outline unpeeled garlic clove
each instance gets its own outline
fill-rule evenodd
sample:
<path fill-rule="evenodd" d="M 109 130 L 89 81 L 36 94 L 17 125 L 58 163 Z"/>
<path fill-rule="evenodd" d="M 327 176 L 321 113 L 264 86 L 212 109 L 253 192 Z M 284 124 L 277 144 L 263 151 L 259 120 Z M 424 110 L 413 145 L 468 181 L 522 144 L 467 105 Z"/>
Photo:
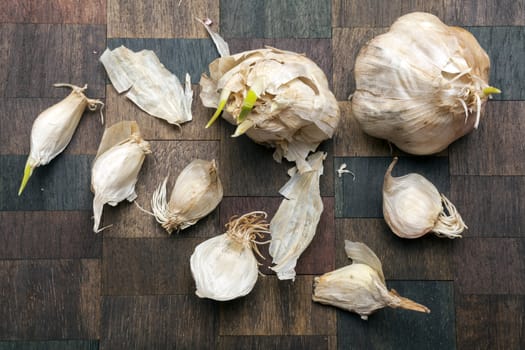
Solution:
<path fill-rule="evenodd" d="M 183 169 L 176 181 L 169 202 L 166 199 L 166 189 L 167 177 L 154 193 L 151 202 L 152 210 L 156 219 L 168 233 L 181 230 L 193 225 L 199 220 L 213 211 L 221 201 L 223 196 L 223 188 L 219 176 L 215 160 L 209 161 L 196 159 Z"/>
<path fill-rule="evenodd" d="M 396 156 L 385 173 L 383 188 L 383 212 L 385 220 L 393 232 L 398 236 L 404 238 L 417 238 L 432 232 L 441 237 L 455 238 L 460 237 L 462 232 L 467 228 L 456 208 L 444 195 L 439 193 L 435 186 L 421 175 L 412 173 L 399 177 L 392 177 L 391 173 L 398 160 Z"/>
<path fill-rule="evenodd" d="M 95 110 L 97 105 L 104 105 L 101 100 L 90 99 L 85 96 L 84 92 L 87 88 L 87 84 L 82 87 L 69 84 L 54 84 L 55 87 L 68 87 L 72 89 L 71 93 L 63 100 L 41 112 L 34 122 L 32 127 L 30 139 L 30 152 L 24 170 L 24 175 L 17 195 L 21 195 L 29 180 L 35 168 L 47 164 L 64 150 L 70 142 L 84 112 L 87 107 L 91 111 Z"/>
<path fill-rule="evenodd" d="M 335 306 L 360 315 L 362 319 L 366 320 L 370 314 L 377 310 L 385 307 L 400 308 L 427 313 L 431 313 L 428 308 L 409 299 L 399 296 L 395 290 L 388 291 L 385 281 L 380 260 L 370 248 L 364 244 L 357 242 L 345 241 L 345 250 L 349 258 L 353 260 L 352 264 L 328 273 L 314 279 L 314 289 L 313 300 L 320 303 Z"/>

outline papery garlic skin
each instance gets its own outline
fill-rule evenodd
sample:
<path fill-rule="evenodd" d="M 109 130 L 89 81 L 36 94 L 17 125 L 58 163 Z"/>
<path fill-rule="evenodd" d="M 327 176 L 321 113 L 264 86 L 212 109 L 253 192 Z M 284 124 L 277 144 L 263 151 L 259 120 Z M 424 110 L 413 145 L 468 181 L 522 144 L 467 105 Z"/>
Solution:
<path fill-rule="evenodd" d="M 97 105 L 103 105 L 102 101 L 87 98 L 84 93 L 87 88 L 87 84 L 83 87 L 67 84 L 54 84 L 55 87 L 68 87 L 72 89 L 71 93 L 64 99 L 40 113 L 33 123 L 30 139 L 30 152 L 26 164 L 23 178 L 18 195 L 22 193 L 34 169 L 39 166 L 48 164 L 50 161 L 63 152 L 70 142 L 86 108 L 91 110 L 95 110 Z"/>
<path fill-rule="evenodd" d="M 461 232 L 467 227 L 454 206 L 445 196 L 440 194 L 434 185 L 421 175 L 412 173 L 399 177 L 392 177 L 391 173 L 399 158 L 395 157 L 385 174 L 383 188 L 383 212 L 385 220 L 393 232 L 399 237 L 412 239 L 420 237 L 430 232 L 435 232 L 438 236 L 452 238 L 461 237 Z M 449 213 L 444 212 L 443 204 Z"/>
<path fill-rule="evenodd" d="M 355 65 L 356 90 L 351 97 L 353 114 L 364 132 L 372 136 L 388 140 L 405 152 L 420 155 L 436 153 L 445 149 L 451 143 L 478 126 L 482 107 L 491 94 L 501 92 L 488 85 L 490 62 L 489 58 L 471 33 L 461 28 L 444 25 L 436 16 L 426 13 L 416 12 L 402 16 L 396 20 L 387 33 L 375 37 L 360 50 Z"/>
<path fill-rule="evenodd" d="M 288 161 L 296 162 L 300 172 L 308 169 L 305 159 L 309 152 L 315 151 L 320 142 L 332 137 L 340 118 L 338 103 L 329 88 L 325 74 L 315 63 L 304 56 L 293 52 L 269 48 L 244 52 L 231 56 L 218 58 L 210 64 L 210 78 L 203 74 L 200 81 L 201 89 L 200 97 L 205 107 L 218 108 L 208 125 L 217 118 L 224 108 L 223 118 L 232 124 L 238 125 L 233 137 L 245 133 L 255 142 L 276 148 L 273 158 L 279 163 L 284 156 Z"/>
<path fill-rule="evenodd" d="M 167 177 L 164 181 L 157 189 L 154 194 L 151 202 L 153 213 L 160 224 L 170 233 L 184 229 L 193 225 L 199 220 L 213 211 L 218 205 L 222 199 L 223 195 L 223 188 L 219 176 L 215 160 L 209 161 L 196 159 L 183 169 L 177 179 L 171 194 L 169 202 L 166 201 L 166 189 Z"/>
<path fill-rule="evenodd" d="M 131 202 L 136 199 L 135 185 L 138 179 L 138 175 L 144 161 L 146 154 L 151 153 L 150 144 L 141 138 L 139 133 L 130 136 L 129 138 L 105 151 L 96 158 L 92 169 L 91 186 L 95 196 L 93 201 L 94 221 L 93 232 L 100 232 L 99 228 L 104 204 L 115 206 L 120 202 L 126 199 Z"/>
<path fill-rule="evenodd" d="M 364 243 L 345 241 L 345 249 L 349 258 L 353 260 L 352 264 L 327 273 L 314 279 L 314 289 L 313 300 L 325 304 L 335 306 L 360 315 L 362 319 L 367 320 L 368 316 L 375 311 L 384 307 L 401 308 L 421 312 L 430 313 L 428 308 L 409 299 L 399 296 L 394 290 L 388 291 L 384 278 L 380 261 L 374 253 Z"/>
<path fill-rule="evenodd" d="M 268 232 L 268 224 L 264 221 L 267 215 L 263 212 L 253 212 L 231 220 L 226 226 L 228 232 L 207 240 L 197 246 L 190 259 L 190 266 L 193 277 L 196 283 L 196 295 L 202 298 L 207 298 L 222 301 L 230 300 L 244 296 L 251 292 L 255 285 L 259 274 L 257 260 L 253 252 L 260 254 L 257 248 L 255 239 Z"/>

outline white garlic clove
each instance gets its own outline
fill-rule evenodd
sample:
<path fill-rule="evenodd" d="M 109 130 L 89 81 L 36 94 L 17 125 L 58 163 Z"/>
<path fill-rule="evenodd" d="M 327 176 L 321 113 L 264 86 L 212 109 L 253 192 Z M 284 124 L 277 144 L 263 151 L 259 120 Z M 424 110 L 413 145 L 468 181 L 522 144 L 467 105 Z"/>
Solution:
<path fill-rule="evenodd" d="M 85 96 L 84 92 L 87 88 L 87 84 L 81 87 L 69 84 L 54 84 L 55 87 L 68 87 L 72 89 L 71 93 L 63 100 L 41 112 L 34 122 L 32 127 L 30 139 L 30 152 L 25 166 L 24 175 L 17 195 L 21 195 L 29 180 L 35 168 L 47 164 L 64 150 L 70 142 L 77 128 L 85 109 L 95 110 L 97 105 L 104 105 L 101 100 L 90 99 Z"/>
<path fill-rule="evenodd" d="M 169 202 L 166 199 L 166 189 L 167 177 L 154 193 L 151 201 L 152 209 L 157 221 L 170 233 L 184 229 L 193 225 L 199 220 L 213 211 L 218 205 L 222 199 L 223 195 L 223 190 L 215 160 L 209 161 L 197 159 L 193 161 L 187 166 L 183 170 L 178 177 L 174 186 Z"/>
<path fill-rule="evenodd" d="M 393 232 L 398 236 L 404 238 L 417 238 L 434 231 L 438 236 L 452 238 L 461 237 L 461 233 L 467 228 L 453 204 L 443 195 L 439 193 L 435 186 L 421 175 L 412 173 L 399 177 L 392 177 L 391 173 L 398 160 L 396 156 L 385 173 L 383 188 L 383 212 L 385 220 Z"/>
<path fill-rule="evenodd" d="M 258 277 L 258 263 L 253 251 L 260 255 L 256 245 L 256 238 L 268 233 L 268 224 L 264 221 L 267 213 L 261 212 L 253 212 L 231 220 L 226 226 L 228 232 L 205 241 L 197 246 L 190 259 L 191 272 L 196 284 L 196 295 L 202 298 L 207 298 L 222 301 L 230 300 L 247 295 L 254 287 Z"/>
<path fill-rule="evenodd" d="M 380 261 L 374 253 L 364 243 L 345 241 L 345 249 L 349 258 L 353 260 L 352 264 L 328 273 L 314 279 L 314 289 L 313 300 L 320 303 L 335 306 L 360 315 L 362 319 L 366 320 L 370 314 L 377 310 L 385 307 L 400 308 L 427 313 L 431 312 L 428 308 L 409 299 L 399 296 L 394 290 L 388 291 L 385 282 Z"/>

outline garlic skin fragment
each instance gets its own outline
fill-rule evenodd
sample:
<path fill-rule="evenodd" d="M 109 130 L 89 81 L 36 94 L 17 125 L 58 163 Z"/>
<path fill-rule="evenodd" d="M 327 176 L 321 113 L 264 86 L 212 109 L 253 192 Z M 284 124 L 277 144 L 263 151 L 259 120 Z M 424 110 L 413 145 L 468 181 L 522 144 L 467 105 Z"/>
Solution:
<path fill-rule="evenodd" d="M 196 159 L 183 169 L 176 181 L 168 203 L 166 199 L 166 189 L 167 177 L 154 193 L 151 202 L 152 210 L 156 219 L 168 233 L 182 230 L 195 224 L 196 222 L 210 213 L 216 208 L 222 199 L 223 195 L 223 188 L 219 176 L 215 160 L 209 161 Z"/>
<path fill-rule="evenodd" d="M 440 194 L 434 185 L 421 175 L 412 173 L 399 177 L 392 177 L 391 173 L 398 160 L 396 156 L 385 173 L 383 188 L 383 212 L 385 220 L 393 232 L 401 238 L 418 238 L 430 232 L 434 232 L 438 237 L 458 238 L 467 227 L 454 205 L 442 194 Z"/>
<path fill-rule="evenodd" d="M 201 89 L 200 97 L 205 107 L 218 108 L 206 127 L 211 125 L 220 115 L 230 123 L 238 126 L 233 136 L 237 137 L 245 133 L 255 142 L 275 148 L 274 159 L 279 163 L 283 158 L 296 163 L 300 172 L 310 170 L 305 160 L 309 152 L 314 152 L 322 141 L 331 138 L 340 120 L 340 110 L 335 97 L 329 89 L 328 82 L 324 73 L 315 63 L 303 55 L 273 48 L 266 48 L 218 58 L 209 65 L 210 77 L 203 74 L 200 81 Z"/>
<path fill-rule="evenodd" d="M 99 228 L 104 204 L 115 206 L 120 202 L 126 199 L 131 202 L 136 199 L 135 185 L 146 154 L 151 153 L 150 144 L 142 138 L 136 122 L 122 121 L 105 130 L 101 144 L 93 165 L 91 181 L 92 192 L 94 193 L 93 207 L 94 215 L 94 224 L 93 231 L 97 233 L 103 230 Z"/>
<path fill-rule="evenodd" d="M 295 267 L 298 259 L 314 238 L 323 208 L 323 204 L 320 193 L 319 179 L 323 172 L 323 161 L 326 157 L 326 153 L 316 152 L 308 157 L 308 164 L 311 170 L 301 174 L 294 167 L 291 179 L 281 188 L 280 193 L 285 197 L 270 223 L 270 230 L 272 237 L 269 248 L 269 252 L 275 265 L 271 269 L 275 271 L 280 280 L 296 279 Z"/>
<path fill-rule="evenodd" d="M 478 127 L 483 106 L 491 95 L 501 91 L 488 85 L 490 61 L 488 56 L 471 33 L 461 28 L 448 26 L 443 23 L 435 16 L 428 13 L 414 12 L 398 18 L 386 33 L 373 38 L 359 52 L 355 65 L 356 90 L 351 97 L 353 114 L 366 134 L 392 142 L 400 149 L 411 154 L 426 155 L 439 152 L 447 148 L 449 144 Z"/>
<path fill-rule="evenodd" d="M 190 259 L 190 266 L 193 277 L 196 283 L 196 295 L 201 298 L 207 298 L 220 301 L 230 300 L 244 296 L 251 292 L 257 280 L 259 272 L 257 259 L 255 258 L 254 251 L 260 256 L 255 239 L 268 232 L 268 225 L 265 221 L 267 216 L 265 212 L 252 212 L 233 219 L 226 225 L 227 232 L 207 240 L 197 246 Z"/>
<path fill-rule="evenodd" d="M 30 152 L 25 167 L 24 176 L 19 189 L 18 196 L 22 193 L 35 168 L 47 164 L 62 152 L 67 147 L 73 136 L 84 112 L 86 108 L 92 111 L 96 109 L 97 105 L 104 105 L 102 101 L 94 99 L 88 99 L 84 93 L 87 88 L 87 84 L 82 87 L 69 84 L 54 84 L 53 87 L 68 87 L 72 89 L 71 93 L 63 100 L 41 112 L 33 123 L 30 139 Z"/>
<path fill-rule="evenodd" d="M 345 240 L 345 250 L 348 257 L 353 260 L 352 264 L 327 273 L 314 279 L 314 287 L 313 300 L 320 303 L 335 306 L 360 315 L 363 320 L 367 320 L 369 315 L 375 311 L 384 307 L 401 308 L 426 313 L 431 313 L 428 308 L 409 299 L 402 297 L 393 289 L 388 291 L 384 277 L 380 260 L 370 248 L 363 243 Z"/>

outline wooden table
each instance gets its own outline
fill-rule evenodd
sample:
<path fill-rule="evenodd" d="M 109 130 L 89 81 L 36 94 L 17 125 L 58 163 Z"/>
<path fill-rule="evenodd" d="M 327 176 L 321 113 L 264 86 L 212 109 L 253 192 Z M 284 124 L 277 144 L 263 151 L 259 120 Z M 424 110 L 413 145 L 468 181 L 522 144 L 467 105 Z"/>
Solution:
<path fill-rule="evenodd" d="M 525 20 L 524 0 L 428 1 L 294 0 L 181 0 L 91 0 L 9 1 L 1 1 L 0 31 L 0 349 L 414 349 L 525 349 Z M 198 94 L 199 76 L 218 55 L 205 31 L 193 16 L 213 18 L 234 53 L 267 45 L 307 53 L 327 74 L 344 116 L 337 136 L 320 147 L 328 153 L 321 187 L 325 208 L 316 237 L 298 264 L 296 282 L 281 282 L 265 268 L 252 294 L 239 300 L 221 303 L 196 298 L 188 260 L 196 244 L 221 232 L 229 216 L 253 210 L 267 210 L 271 216 L 280 204 L 278 190 L 287 180 L 286 171 L 290 164 L 276 164 L 271 151 L 255 144 L 246 137 L 231 139 L 233 128 L 222 119 L 206 131 L 203 126 L 213 111 L 202 107 Z M 451 240 L 428 237 L 412 241 L 397 239 L 384 224 L 380 207 L 382 178 L 391 156 L 388 144 L 364 135 L 353 120 L 347 96 L 354 90 L 353 64 L 359 48 L 370 38 L 384 31 L 398 16 L 414 10 L 431 11 L 447 23 L 468 27 L 492 59 L 491 83 L 504 91 L 487 105 L 478 130 L 450 146 L 447 151 L 432 157 L 412 157 L 402 154 L 396 174 L 414 171 L 427 175 L 455 203 L 469 227 L 462 239 Z M 189 230 L 168 237 L 153 219 L 127 203 L 104 210 L 103 224 L 114 224 L 100 235 L 92 232 L 90 180 L 91 164 L 104 128 L 96 113 L 86 113 L 68 149 L 48 166 L 37 169 L 22 197 L 16 195 L 29 147 L 30 128 L 37 113 L 66 96 L 67 91 L 51 87 L 58 82 L 89 85 L 88 96 L 105 100 L 106 125 L 125 119 L 137 120 L 146 139 L 151 140 L 154 156 L 146 159 L 137 186 L 139 204 L 148 206 L 149 196 L 169 171 L 172 184 L 176 175 L 193 158 L 217 159 L 226 194 L 217 211 Z M 105 48 L 123 45 L 133 49 L 153 49 L 167 68 L 180 77 L 188 70 L 195 85 L 194 121 L 179 129 L 146 115 L 112 88 L 98 59 Z M 348 263 L 343 250 L 345 238 L 366 242 L 382 259 L 387 282 L 401 294 L 427 305 L 433 312 L 429 315 L 390 309 L 377 312 L 366 322 L 355 315 L 311 302 L 313 277 Z M 334 170 L 344 163 L 357 175 L 354 182 L 350 176 L 337 177 Z"/>

